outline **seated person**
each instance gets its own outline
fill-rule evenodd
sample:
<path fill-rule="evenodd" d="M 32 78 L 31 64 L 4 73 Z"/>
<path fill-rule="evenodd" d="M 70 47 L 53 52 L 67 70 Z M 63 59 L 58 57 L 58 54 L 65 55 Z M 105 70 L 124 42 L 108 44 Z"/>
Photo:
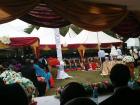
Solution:
<path fill-rule="evenodd" d="M 131 78 L 129 69 L 126 65 L 120 64 L 116 64 L 111 70 L 110 75 L 110 79 L 112 83 L 115 88 L 114 87 L 114 92 L 112 96 L 100 103 L 99 105 L 140 105 L 139 99 L 140 95 L 139 91 L 134 90 L 132 89 L 128 86 L 128 82 L 130 79 Z"/>
<path fill-rule="evenodd" d="M 31 103 L 31 98 L 27 98 L 27 96 L 25 92 L 21 86 L 17 83 L 13 83 L 15 84 L 10 84 L 6 85 L 2 84 L 4 85 L 0 85 L 0 105 L 29 105 L 30 101 Z M 2 81 L 2 79 L 0 79 L 1 83 Z"/>
<path fill-rule="evenodd" d="M 71 82 L 67 84 L 62 91 L 60 95 L 60 105 L 63 105 L 70 100 L 74 98 L 80 97 L 84 97 L 88 96 L 86 91 L 82 85 L 76 82 Z"/>
<path fill-rule="evenodd" d="M 35 71 L 33 67 L 33 65 L 29 59 L 27 60 L 25 60 L 25 64 L 21 67 L 21 72 L 22 76 L 31 80 L 32 81 L 34 85 L 37 89 L 39 93 L 38 96 L 44 96 L 46 92 L 45 93 L 46 89 L 46 85 L 45 81 L 39 81 L 37 78 Z"/>

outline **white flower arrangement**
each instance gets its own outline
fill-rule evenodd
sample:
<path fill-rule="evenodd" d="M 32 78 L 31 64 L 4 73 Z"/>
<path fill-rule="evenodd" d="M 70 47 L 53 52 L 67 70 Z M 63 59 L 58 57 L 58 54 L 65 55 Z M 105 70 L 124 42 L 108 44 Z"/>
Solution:
<path fill-rule="evenodd" d="M 10 44 L 11 42 L 10 38 L 8 36 L 4 36 L 0 38 L 0 41 L 4 44 Z"/>
<path fill-rule="evenodd" d="M 133 62 L 134 62 L 134 58 L 131 56 L 124 56 L 122 60 L 122 61 L 126 63 Z"/>

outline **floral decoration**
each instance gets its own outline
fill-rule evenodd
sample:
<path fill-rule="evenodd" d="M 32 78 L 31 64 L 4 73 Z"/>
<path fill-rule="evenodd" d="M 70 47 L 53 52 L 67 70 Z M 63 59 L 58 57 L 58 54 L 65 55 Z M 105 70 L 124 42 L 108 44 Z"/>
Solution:
<path fill-rule="evenodd" d="M 124 56 L 122 60 L 122 61 L 126 63 L 133 62 L 134 62 L 134 58 L 131 56 Z"/>
<path fill-rule="evenodd" d="M 11 42 L 10 38 L 6 36 L 4 36 L 0 38 L 0 41 L 4 44 L 10 44 Z"/>

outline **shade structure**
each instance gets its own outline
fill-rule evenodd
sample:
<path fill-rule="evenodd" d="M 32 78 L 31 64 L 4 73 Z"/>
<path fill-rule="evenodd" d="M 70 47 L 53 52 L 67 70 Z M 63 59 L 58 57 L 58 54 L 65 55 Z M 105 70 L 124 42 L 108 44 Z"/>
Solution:
<path fill-rule="evenodd" d="M 22 31 L 19 31 L 22 29 L 16 30 L 15 28 L 11 23 L 8 23 L 0 25 L 0 49 L 9 48 L 14 48 L 12 47 L 16 48 L 21 47 L 26 47 L 31 46 L 33 49 L 36 56 L 37 58 L 39 55 L 39 48 L 38 50 L 39 46 L 39 39 L 36 37 L 32 37 L 28 34 Z M 7 40 L 9 40 L 8 42 L 7 44 Z M 6 44 L 5 42 L 6 40 Z"/>
<path fill-rule="evenodd" d="M 110 4 L 97 3 L 89 1 L 83 0 L 73 0 L 75 1 L 67 0 L 64 1 L 60 0 L 49 0 L 47 1 L 50 7 L 51 8 L 66 19 L 72 23 L 77 25 L 78 26 L 88 30 L 95 31 L 99 31 L 107 29 L 112 27 L 116 25 L 126 16 L 127 12 L 127 10 L 125 6 L 109 5 Z"/>
<path fill-rule="evenodd" d="M 112 44 L 115 45 L 119 45 L 123 42 L 120 40 L 115 38 L 108 35 L 103 32 L 95 32 L 84 30 L 82 31 L 75 37 L 71 40 L 67 41 L 69 45 L 74 45 L 72 44 L 78 45 L 82 45 L 88 48 L 96 48 L 97 46 L 98 45 L 99 45 L 104 48 L 110 48 Z"/>
<path fill-rule="evenodd" d="M 86 1 L 91 1 L 97 3 L 113 4 L 115 5 L 126 6 L 126 7 L 129 12 L 127 16 L 116 26 L 111 30 L 118 34 L 122 36 L 127 38 L 134 37 L 138 37 L 140 34 L 140 9 L 139 7 L 140 1 L 136 0 L 88 0 Z"/>
<path fill-rule="evenodd" d="M 42 3 L 44 2 L 40 3 L 34 8 L 29 12 L 23 16 L 19 18 L 31 24 L 37 25 L 43 27 L 49 27 L 53 28 L 62 27 L 70 24 L 71 23 L 59 15 L 55 13 L 52 9 L 49 8 L 47 3 Z"/>
<path fill-rule="evenodd" d="M 26 33 L 20 29 L 19 30 L 16 26 L 15 28 L 11 22 L 8 23 L 2 24 L 0 26 L 0 38 L 2 36 L 15 37 L 30 37 L 29 34 Z"/>
<path fill-rule="evenodd" d="M 18 18 L 23 15 L 29 11 L 35 6 L 39 3 L 40 0 L 1 0 L 0 3 L 0 23 L 4 23 L 15 19 Z"/>
<path fill-rule="evenodd" d="M 65 40 L 63 41 L 66 41 L 62 44 L 67 45 L 69 45 L 67 44 L 71 42 L 68 42 L 77 36 L 77 35 L 70 27 L 64 38 Z M 64 47 L 65 47 L 65 46 L 64 45 Z M 67 47 L 67 46 L 66 45 L 66 47 Z"/>
<path fill-rule="evenodd" d="M 124 43 L 127 43 L 127 46 L 128 48 L 133 47 L 140 47 L 140 42 L 139 38 L 130 38 Z"/>
<path fill-rule="evenodd" d="M 119 0 L 115 1 L 109 0 L 73 0 L 75 1 L 67 0 L 21 0 L 23 1 L 15 0 L 6 0 L 2 1 L 2 0 L 0 2 L 0 23 L 2 23 L 10 21 L 16 18 L 20 18 L 20 17 L 24 20 L 34 24 L 42 26 L 55 27 L 61 27 L 69 24 L 69 22 L 78 25 L 78 26 L 88 30 L 95 31 L 99 31 L 108 29 L 112 29 L 114 32 L 119 34 L 124 37 L 132 36 L 133 37 L 137 37 L 140 33 L 138 29 L 139 29 L 140 15 L 140 10 L 139 5 L 140 1 L 136 0 Z M 34 7 L 36 7 L 32 10 L 30 10 Z M 128 26 L 128 21 L 129 23 L 129 29 Z M 55 11 L 56 13 L 52 12 Z"/>
<path fill-rule="evenodd" d="M 77 35 L 70 27 L 67 33 L 66 32 L 65 39 L 67 40 L 71 39 L 77 36 Z"/>
<path fill-rule="evenodd" d="M 40 27 L 39 30 L 34 29 L 32 33 L 31 32 L 31 36 L 36 37 L 38 37 L 40 40 L 40 48 L 45 50 L 54 49 L 56 48 L 55 35 L 55 29 L 51 28 L 48 28 Z M 60 42 L 62 45 L 65 41 L 64 42 L 64 37 L 62 36 L 60 36 Z"/>

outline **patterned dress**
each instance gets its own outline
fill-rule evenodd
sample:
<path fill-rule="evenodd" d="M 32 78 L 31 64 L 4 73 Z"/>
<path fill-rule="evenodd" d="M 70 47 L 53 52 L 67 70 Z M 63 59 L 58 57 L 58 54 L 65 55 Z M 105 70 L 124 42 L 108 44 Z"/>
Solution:
<path fill-rule="evenodd" d="M 30 96 L 34 97 L 37 96 L 37 91 L 35 87 L 36 86 L 34 86 L 32 81 L 26 78 L 22 77 L 20 73 L 16 73 L 15 71 L 11 70 L 7 70 L 3 72 L 0 76 L 0 78 L 2 78 L 6 85 L 7 84 L 19 83 L 24 90 L 27 95 L 27 97 L 32 97 Z"/>

